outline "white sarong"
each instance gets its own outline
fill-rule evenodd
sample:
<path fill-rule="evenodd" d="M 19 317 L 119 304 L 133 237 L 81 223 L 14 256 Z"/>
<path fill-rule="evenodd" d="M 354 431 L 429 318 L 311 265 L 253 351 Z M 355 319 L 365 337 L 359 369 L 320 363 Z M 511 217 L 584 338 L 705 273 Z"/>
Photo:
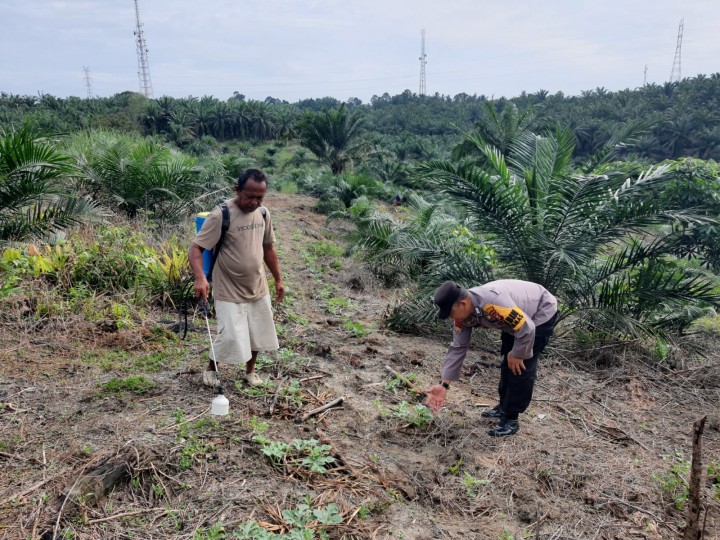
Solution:
<path fill-rule="evenodd" d="M 252 358 L 252 351 L 263 352 L 278 350 L 279 346 L 273 318 L 270 296 L 267 295 L 256 301 L 248 303 L 236 303 L 216 300 L 214 304 L 218 323 L 218 334 L 213 344 L 216 357 L 218 363 L 235 364 L 243 364 Z M 209 358 L 213 359 L 211 350 Z"/>

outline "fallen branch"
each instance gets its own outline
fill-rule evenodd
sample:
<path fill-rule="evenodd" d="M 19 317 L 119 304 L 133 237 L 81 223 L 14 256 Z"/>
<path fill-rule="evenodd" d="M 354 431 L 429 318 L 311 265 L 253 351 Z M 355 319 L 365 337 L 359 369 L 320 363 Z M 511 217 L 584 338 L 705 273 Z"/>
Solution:
<path fill-rule="evenodd" d="M 322 375 L 317 375 L 299 379 L 299 383 L 307 382 L 308 381 L 315 380 L 327 377 L 329 375 L 325 374 L 320 374 Z"/>
<path fill-rule="evenodd" d="M 167 509 L 161 508 L 152 508 L 136 511 L 119 513 L 112 516 L 90 520 L 89 519 L 88 524 L 95 524 L 110 521 L 118 518 L 132 516 L 152 512 L 160 512 L 167 513 Z"/>
<path fill-rule="evenodd" d="M 3 452 L 0 452 L 0 457 L 2 457 L 10 460 L 14 460 L 27 462 L 31 461 L 39 464 L 40 462 L 34 458 L 25 458 L 20 456 L 7 453 Z"/>
<path fill-rule="evenodd" d="M 302 422 L 313 416 L 314 416 L 326 410 L 339 405 L 342 404 L 345 398 L 344 397 L 340 397 L 325 404 L 304 414 L 298 421 L 298 423 Z"/>

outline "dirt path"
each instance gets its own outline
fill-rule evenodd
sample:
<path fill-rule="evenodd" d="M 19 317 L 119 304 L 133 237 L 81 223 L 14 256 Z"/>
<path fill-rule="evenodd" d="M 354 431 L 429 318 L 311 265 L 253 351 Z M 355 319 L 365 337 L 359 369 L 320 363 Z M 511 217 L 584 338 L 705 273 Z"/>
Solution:
<path fill-rule="evenodd" d="M 212 396 L 198 381 L 208 344 L 202 331 L 190 332 L 182 342 L 153 319 L 129 331 L 103 332 L 80 325 L 14 328 L 4 325 L 0 358 L 0 538 L 52 538 L 52 530 L 64 531 L 62 538 L 198 538 L 263 538 L 249 531 L 251 519 L 270 531 L 327 531 L 331 538 L 608 539 L 678 537 L 685 514 L 674 509 L 669 485 L 652 478 L 689 459 L 692 421 L 710 412 L 705 438 L 705 460 L 720 460 L 720 375 L 712 363 L 678 373 L 670 385 L 667 375 L 620 358 L 591 371 L 574 367 L 563 339 L 554 341 L 554 354 L 542 361 L 535 398 L 517 436 L 499 440 L 486 436 L 491 423 L 479 416 L 484 407 L 495 403 L 497 379 L 496 335 L 489 334 L 467 358 L 463 380 L 451 388 L 448 407 L 431 419 L 419 405 L 422 399 L 386 368 L 401 373 L 421 390 L 437 379 L 450 333 L 438 340 L 398 335 L 383 330 L 382 317 L 398 293 L 380 288 L 358 262 L 342 256 L 342 226 L 312 212 L 313 198 L 272 192 L 267 201 L 276 225 L 288 299 L 276 312 L 282 350 L 261 359 L 261 374 L 271 382 L 256 391 L 230 381 L 240 373 L 232 368 L 224 371 L 232 415 L 213 420 L 207 413 Z M 99 504 L 62 497 L 82 475 L 113 456 L 127 458 L 127 476 Z M 707 519 L 705 539 L 720 538 L 720 506 L 713 502 Z M 299 416 L 341 396 L 343 404 L 299 423 Z M 320 513 L 303 516 L 305 502 Z"/>

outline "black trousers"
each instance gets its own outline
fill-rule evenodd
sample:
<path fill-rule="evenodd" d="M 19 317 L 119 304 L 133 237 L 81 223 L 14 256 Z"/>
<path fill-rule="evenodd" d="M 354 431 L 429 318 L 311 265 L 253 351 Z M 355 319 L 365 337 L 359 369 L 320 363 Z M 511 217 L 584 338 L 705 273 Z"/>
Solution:
<path fill-rule="evenodd" d="M 513 335 L 505 332 L 501 334 L 501 353 L 502 359 L 500 381 L 498 386 L 499 402 L 505 413 L 505 417 L 509 419 L 517 419 L 519 414 L 525 412 L 531 401 L 537 373 L 537 364 L 539 356 L 548 344 L 558 318 L 557 312 L 551 319 L 541 325 L 536 327 L 532 358 L 524 360 L 525 370 L 519 375 L 514 375 L 509 368 L 507 359 L 508 353 L 512 350 L 515 339 Z"/>

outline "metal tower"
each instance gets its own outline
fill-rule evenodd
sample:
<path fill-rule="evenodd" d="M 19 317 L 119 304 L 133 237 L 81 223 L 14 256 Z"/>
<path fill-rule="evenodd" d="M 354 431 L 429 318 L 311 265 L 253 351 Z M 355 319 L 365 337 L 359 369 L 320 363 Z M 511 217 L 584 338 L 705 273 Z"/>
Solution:
<path fill-rule="evenodd" d="M 647 75 L 648 67 L 646 63 L 644 70 L 644 73 L 643 86 L 646 86 L 647 84 Z"/>
<path fill-rule="evenodd" d="M 679 26 L 676 49 L 670 77 L 670 82 L 677 82 L 681 80 L 681 50 L 683 34 L 684 24 L 684 18 L 680 20 Z"/>
<path fill-rule="evenodd" d="M 421 54 L 419 58 L 420 62 L 420 76 L 419 95 L 426 95 L 426 68 L 427 58 L 425 52 L 425 28 L 421 32 Z"/>
<path fill-rule="evenodd" d="M 140 86 L 140 91 L 146 98 L 151 98 L 153 93 L 147 54 L 148 52 L 144 36 L 143 25 L 140 20 L 138 4 L 138 0 L 134 0 L 136 16 L 136 29 L 134 32 L 138 58 L 138 74 Z"/>
<path fill-rule="evenodd" d="M 84 82 L 86 89 L 87 95 L 87 99 L 93 99 L 92 83 L 90 75 L 89 67 L 83 66 L 83 76 Z"/>

